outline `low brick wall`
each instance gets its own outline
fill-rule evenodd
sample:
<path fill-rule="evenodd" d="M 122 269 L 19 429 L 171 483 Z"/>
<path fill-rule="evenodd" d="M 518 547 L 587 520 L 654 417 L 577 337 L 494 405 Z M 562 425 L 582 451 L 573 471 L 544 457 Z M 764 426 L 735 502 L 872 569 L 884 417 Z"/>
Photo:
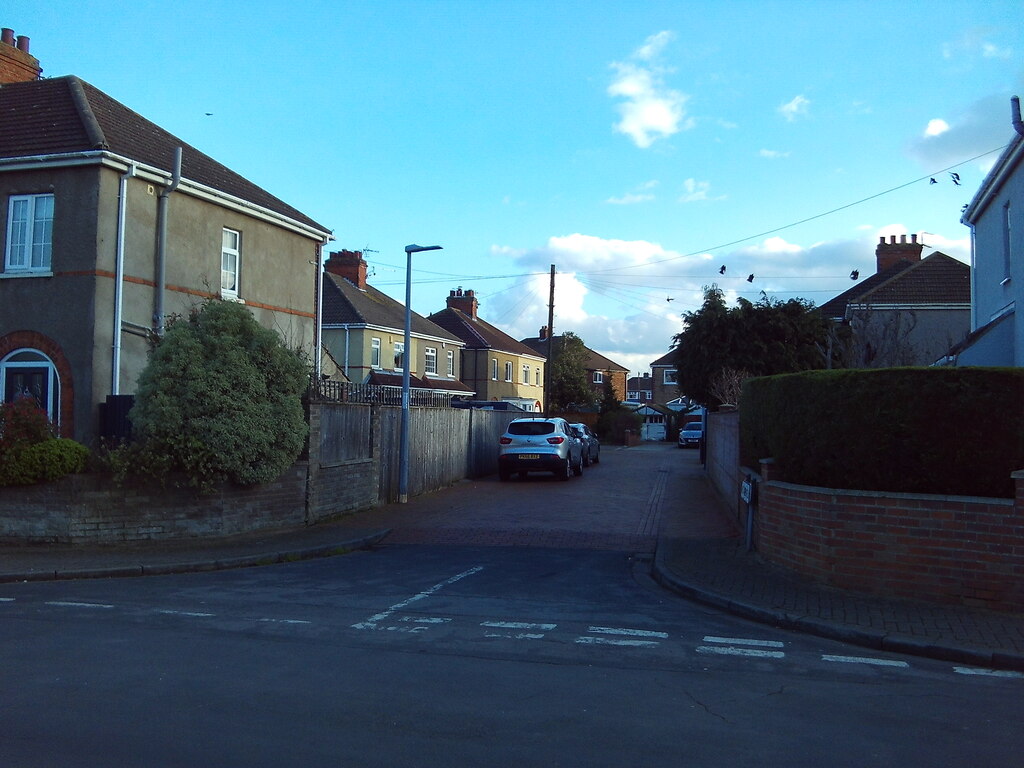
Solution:
<path fill-rule="evenodd" d="M 985 607 L 1005 611 L 1024 611 L 1024 471 L 1015 472 L 1016 499 L 1001 499 L 827 489 L 772 481 L 769 463 L 762 463 L 757 510 L 756 549 L 765 559 L 838 587 L 893 596 Z"/>
<path fill-rule="evenodd" d="M 250 488 L 230 487 L 205 496 L 187 489 L 117 488 L 103 478 L 95 475 L 71 475 L 52 483 L 29 486 L 0 487 L 0 543 L 23 543 L 107 544 L 234 535 L 241 533 L 303 526 L 306 521 L 307 464 L 299 461 L 274 482 Z"/>

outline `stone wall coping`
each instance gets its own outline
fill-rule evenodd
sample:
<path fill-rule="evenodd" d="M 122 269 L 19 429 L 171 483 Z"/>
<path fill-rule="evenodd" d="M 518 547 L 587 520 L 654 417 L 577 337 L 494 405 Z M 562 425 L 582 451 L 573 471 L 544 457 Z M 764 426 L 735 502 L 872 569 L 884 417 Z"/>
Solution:
<path fill-rule="evenodd" d="M 897 499 L 985 504 L 1014 507 L 1014 498 L 965 496 L 934 494 L 923 494 L 902 492 L 842 489 L 803 485 L 779 481 L 762 481 L 762 485 L 812 493 L 848 497 L 859 497 Z"/>

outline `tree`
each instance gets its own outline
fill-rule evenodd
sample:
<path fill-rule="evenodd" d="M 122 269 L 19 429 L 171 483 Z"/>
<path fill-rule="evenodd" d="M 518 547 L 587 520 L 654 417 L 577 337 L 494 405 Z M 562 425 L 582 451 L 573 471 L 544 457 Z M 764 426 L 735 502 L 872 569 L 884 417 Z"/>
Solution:
<path fill-rule="evenodd" d="M 548 394 L 548 406 L 552 412 L 563 412 L 594 405 L 595 401 L 594 393 L 587 378 L 586 365 L 589 356 L 582 340 L 571 332 L 566 332 L 558 339 L 554 340 L 554 359 L 547 362 L 551 366 L 550 387 Z"/>
<path fill-rule="evenodd" d="M 804 299 L 776 300 L 763 295 L 756 303 L 739 297 L 736 307 L 727 308 L 722 290 L 713 285 L 705 288 L 704 304 L 698 311 L 684 313 L 684 330 L 674 337 L 673 359 L 677 372 L 677 386 L 682 393 L 710 407 L 716 407 L 722 403 L 723 385 L 741 371 L 750 377 L 821 368 L 826 367 L 820 350 L 827 346 L 829 324 L 811 304 Z"/>
<path fill-rule="evenodd" d="M 274 480 L 296 459 L 304 445 L 307 429 L 301 398 L 308 382 L 308 366 L 297 353 L 287 348 L 278 334 L 259 325 L 249 310 L 235 302 L 207 301 L 186 319 L 171 324 L 140 377 L 136 402 L 130 414 L 136 450 L 145 469 L 159 476 L 182 471 L 192 484 L 206 490 L 225 480 L 245 486 Z"/>

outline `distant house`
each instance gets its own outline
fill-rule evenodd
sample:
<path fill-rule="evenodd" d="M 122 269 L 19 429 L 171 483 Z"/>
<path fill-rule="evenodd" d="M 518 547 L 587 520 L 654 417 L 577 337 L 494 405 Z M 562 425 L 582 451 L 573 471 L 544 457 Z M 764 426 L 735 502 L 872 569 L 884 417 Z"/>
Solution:
<path fill-rule="evenodd" d="M 163 332 L 169 318 L 186 315 L 206 299 L 221 299 L 243 303 L 263 326 L 280 331 L 290 345 L 303 348 L 312 360 L 317 349 L 317 272 L 322 246 L 331 239 L 330 230 L 151 122 L 96 88 L 72 75 L 39 80 L 39 62 L 28 53 L 28 42 L 5 29 L 0 40 L 0 231 L 5 236 L 0 278 L 0 388 L 4 401 L 31 395 L 47 412 L 61 434 L 91 444 L 105 431 L 99 415 L 109 396 L 132 394 L 153 343 Z"/>
<path fill-rule="evenodd" d="M 653 398 L 654 384 L 650 372 L 644 372 L 642 376 L 630 377 L 627 382 L 627 394 L 626 401 L 638 404 L 646 404 L 652 402 Z"/>
<path fill-rule="evenodd" d="M 950 351 L 951 361 L 957 365 L 1024 366 L 1024 312 L 1017 312 L 1017 303 L 1024 305 L 1024 167 L 1024 127 L 1021 123 L 1019 110 L 1016 106 L 1014 125 L 1017 133 L 985 179 L 964 213 L 962 221 L 972 229 L 972 256 L 973 278 L 971 295 L 972 311 L 970 337 Z"/>
<path fill-rule="evenodd" d="M 923 244 L 912 234 L 910 242 L 904 234 L 897 243 L 895 235 L 887 242 L 882 237 L 876 248 L 876 272 L 821 306 L 820 312 L 839 326 L 849 327 L 848 335 L 837 333 L 836 338 L 846 343 L 846 365 L 855 368 L 874 368 L 900 366 L 931 365 L 944 356 L 951 346 L 964 338 L 970 330 L 970 269 L 967 265 L 939 251 L 921 259 Z"/>
<path fill-rule="evenodd" d="M 445 309 L 430 315 L 428 319 L 462 340 L 464 344 L 460 358 L 460 379 L 466 386 L 475 391 L 475 398 L 484 401 L 508 401 L 527 411 L 539 411 L 543 409 L 546 359 L 531 348 L 520 342 L 478 316 L 479 303 L 473 290 L 458 289 L 450 290 Z"/>
<path fill-rule="evenodd" d="M 669 352 L 651 363 L 653 386 L 653 404 L 665 405 L 679 398 L 680 394 L 677 382 L 677 371 L 674 360 L 674 352 Z"/>
<path fill-rule="evenodd" d="M 610 382 L 615 397 L 619 400 L 625 400 L 627 390 L 626 383 L 629 369 L 584 346 L 588 356 L 584 366 L 586 371 L 587 377 L 597 398 L 601 397 L 604 392 L 605 382 Z M 548 339 L 548 327 L 543 326 L 537 337 L 522 339 L 521 342 L 539 355 L 547 359 Z M 558 356 L 563 341 L 561 336 L 554 336 L 551 340 L 553 356 Z"/>
<path fill-rule="evenodd" d="M 404 350 L 405 306 L 367 283 L 367 265 L 360 251 L 344 250 L 332 253 L 324 266 L 323 305 L 323 330 L 324 344 L 346 378 L 351 382 L 401 388 L 406 360 L 411 361 L 410 388 L 470 398 L 475 392 L 459 379 L 460 357 L 464 343 L 457 336 L 418 314 L 411 313 L 411 350 Z"/>

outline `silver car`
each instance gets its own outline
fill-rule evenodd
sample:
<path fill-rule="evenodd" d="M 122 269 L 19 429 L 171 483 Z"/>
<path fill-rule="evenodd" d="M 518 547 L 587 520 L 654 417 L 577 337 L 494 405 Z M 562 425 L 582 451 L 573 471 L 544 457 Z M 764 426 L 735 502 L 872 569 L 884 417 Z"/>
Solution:
<path fill-rule="evenodd" d="M 529 472 L 550 472 L 562 480 L 567 480 L 573 475 L 581 476 L 583 468 L 582 442 L 574 433 L 568 422 L 560 418 L 522 418 L 511 421 L 499 441 L 499 478 L 505 482 L 515 473 L 524 480 Z"/>
<path fill-rule="evenodd" d="M 586 467 L 600 462 L 600 442 L 598 437 L 589 426 L 583 423 L 571 423 L 569 427 L 572 427 L 583 442 L 583 465 Z"/>

